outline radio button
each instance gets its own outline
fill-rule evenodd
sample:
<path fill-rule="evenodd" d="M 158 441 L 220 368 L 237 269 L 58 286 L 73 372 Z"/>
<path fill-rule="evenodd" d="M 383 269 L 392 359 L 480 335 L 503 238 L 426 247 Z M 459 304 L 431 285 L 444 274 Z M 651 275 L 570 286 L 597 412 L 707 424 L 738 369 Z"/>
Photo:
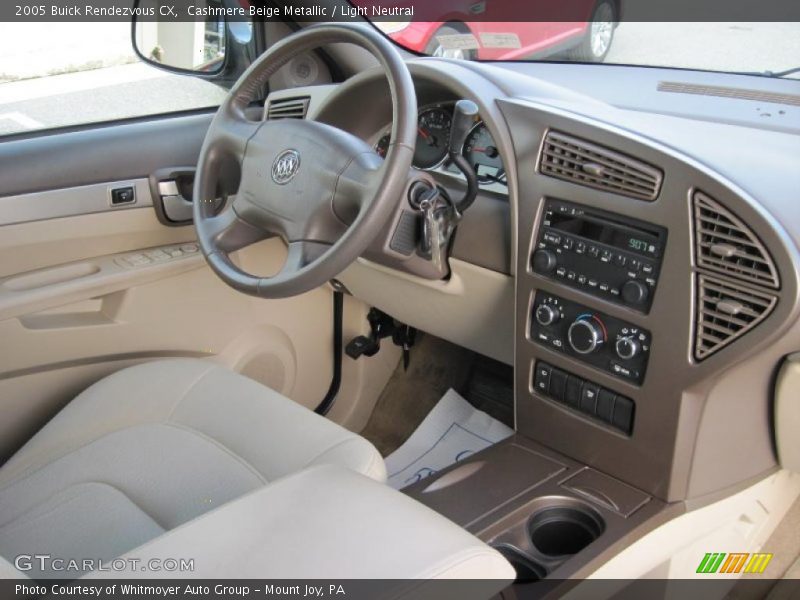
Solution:
<path fill-rule="evenodd" d="M 609 284 L 607 283 L 603 283 L 599 284 L 599 289 L 604 292 L 609 292 L 610 288 Z"/>
<path fill-rule="evenodd" d="M 556 270 L 556 275 L 559 277 L 565 277 L 566 275 L 566 269 L 563 267 L 558 267 Z"/>
<path fill-rule="evenodd" d="M 541 248 L 534 252 L 532 259 L 532 264 L 533 270 L 539 273 L 547 274 L 553 271 L 557 265 L 557 256 L 552 250 Z"/>
<path fill-rule="evenodd" d="M 587 282 L 587 278 L 585 275 L 581 274 L 579 276 L 578 274 L 577 282 L 582 285 L 585 285 Z"/>
<path fill-rule="evenodd" d="M 578 254 L 584 254 L 586 251 L 586 246 L 585 242 L 578 242 L 575 248 L 575 252 Z"/>
<path fill-rule="evenodd" d="M 630 260 L 629 264 L 629 268 L 634 272 L 638 272 L 640 270 L 641 266 L 641 261 L 635 258 Z"/>
<path fill-rule="evenodd" d="M 623 255 L 618 253 L 615 257 L 614 264 L 619 267 L 624 267 L 627 263 L 627 258 Z"/>
<path fill-rule="evenodd" d="M 549 232 L 545 232 L 543 236 L 544 241 L 558 246 L 561 242 L 561 238 L 559 235 Z"/>
<path fill-rule="evenodd" d="M 628 280 L 622 287 L 621 292 L 622 298 L 625 303 L 634 306 L 643 304 L 647 300 L 649 291 L 646 285 L 640 281 L 632 280 Z"/>
<path fill-rule="evenodd" d="M 589 255 L 593 258 L 597 258 L 599 254 L 599 248 L 595 246 L 589 246 L 589 250 L 588 251 Z"/>
<path fill-rule="evenodd" d="M 571 281 L 574 281 L 576 278 L 576 273 L 573 271 L 569 271 L 567 274 L 567 279 Z"/>
<path fill-rule="evenodd" d="M 645 274 L 645 275 L 649 275 L 653 274 L 654 270 L 654 265 L 653 265 L 649 263 L 642 263 L 641 270 L 641 272 Z"/>
<path fill-rule="evenodd" d="M 601 256 L 601 261 L 605 263 L 609 263 L 611 261 L 613 254 L 611 251 L 607 250 L 603 250 Z"/>

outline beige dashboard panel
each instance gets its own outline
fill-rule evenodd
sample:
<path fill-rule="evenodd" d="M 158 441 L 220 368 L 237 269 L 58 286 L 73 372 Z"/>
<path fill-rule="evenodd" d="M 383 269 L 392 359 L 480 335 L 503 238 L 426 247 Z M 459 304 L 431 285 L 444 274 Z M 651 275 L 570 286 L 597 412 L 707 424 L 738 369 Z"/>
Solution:
<path fill-rule="evenodd" d="M 776 385 L 774 415 L 775 420 L 776 442 L 780 464 L 786 469 L 796 472 L 800 472 L 800 437 L 798 433 L 800 429 L 800 352 L 790 356 L 781 368 Z"/>
<path fill-rule="evenodd" d="M 514 298 L 514 278 L 455 259 L 450 259 L 451 275 L 448 280 L 431 281 L 397 271 L 360 258 L 340 275 L 340 279 L 356 297 L 405 323 L 482 354 L 509 364 L 513 364 Z"/>

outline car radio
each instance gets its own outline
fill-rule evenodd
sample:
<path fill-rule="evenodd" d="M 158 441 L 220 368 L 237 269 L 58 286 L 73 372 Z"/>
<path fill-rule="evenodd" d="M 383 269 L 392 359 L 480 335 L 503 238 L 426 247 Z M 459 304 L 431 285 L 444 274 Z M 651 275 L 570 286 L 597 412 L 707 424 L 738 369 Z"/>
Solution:
<path fill-rule="evenodd" d="M 535 273 L 556 279 L 566 285 L 581 289 L 586 292 L 645 312 L 649 311 L 656 286 L 666 242 L 666 229 L 654 225 L 642 223 L 563 201 L 547 200 L 535 250 L 531 257 L 531 267 Z"/>

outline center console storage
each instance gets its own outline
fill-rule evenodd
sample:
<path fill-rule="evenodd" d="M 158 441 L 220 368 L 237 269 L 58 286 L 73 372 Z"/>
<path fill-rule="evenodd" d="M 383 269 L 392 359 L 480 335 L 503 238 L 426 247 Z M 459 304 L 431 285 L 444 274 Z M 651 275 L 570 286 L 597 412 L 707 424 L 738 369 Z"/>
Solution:
<path fill-rule="evenodd" d="M 520 435 L 509 439 L 474 455 L 433 476 L 405 489 L 405 493 L 454 521 L 497 549 L 515 567 L 518 584 L 533 584 L 543 579 L 551 581 L 589 575 L 602 561 L 602 555 L 622 542 L 627 535 L 657 526 L 667 514 L 664 504 L 651 496 L 599 471 L 592 469 Z"/>

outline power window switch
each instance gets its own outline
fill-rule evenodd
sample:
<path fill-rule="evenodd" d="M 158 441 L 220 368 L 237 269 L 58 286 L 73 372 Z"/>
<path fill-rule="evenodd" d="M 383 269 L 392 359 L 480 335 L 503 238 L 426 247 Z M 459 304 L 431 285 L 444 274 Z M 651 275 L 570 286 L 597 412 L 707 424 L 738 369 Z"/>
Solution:
<path fill-rule="evenodd" d="M 149 251 L 145 253 L 147 257 L 155 261 L 165 260 L 169 258 L 169 255 L 160 249 L 156 249 L 158 250 Z"/>
<path fill-rule="evenodd" d="M 534 381 L 534 387 L 536 391 L 542 394 L 548 394 L 549 390 L 552 367 L 548 364 L 539 361 L 536 366 Z"/>
<path fill-rule="evenodd" d="M 135 203 L 136 199 L 135 194 L 135 190 L 133 186 L 127 186 L 125 187 L 115 188 L 111 190 L 111 204 L 115 206 L 117 205 L 130 204 Z"/>

